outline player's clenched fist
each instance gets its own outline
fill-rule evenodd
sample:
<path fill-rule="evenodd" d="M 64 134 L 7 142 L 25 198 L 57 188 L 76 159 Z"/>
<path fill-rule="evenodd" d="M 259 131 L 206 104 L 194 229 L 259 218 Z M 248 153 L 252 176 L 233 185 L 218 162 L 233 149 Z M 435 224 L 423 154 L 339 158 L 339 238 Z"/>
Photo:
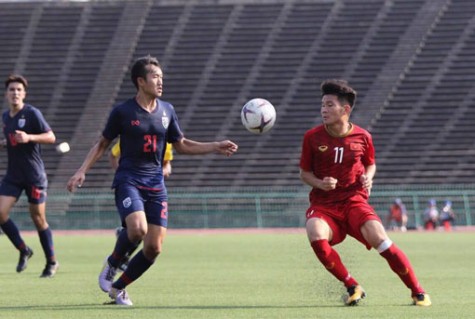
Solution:
<path fill-rule="evenodd" d="M 15 133 L 14 137 L 17 143 L 28 143 L 29 141 L 29 136 L 26 132 L 18 130 L 16 130 Z"/>
<path fill-rule="evenodd" d="M 320 186 L 321 189 L 325 191 L 329 191 L 335 189 L 337 184 L 338 180 L 332 177 L 324 177 Z"/>

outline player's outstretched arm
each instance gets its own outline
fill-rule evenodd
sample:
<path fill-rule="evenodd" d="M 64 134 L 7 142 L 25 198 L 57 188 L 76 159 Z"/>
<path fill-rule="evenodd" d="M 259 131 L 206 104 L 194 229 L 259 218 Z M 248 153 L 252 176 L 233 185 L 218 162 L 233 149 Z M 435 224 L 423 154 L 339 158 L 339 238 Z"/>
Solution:
<path fill-rule="evenodd" d="M 102 157 L 104 153 L 107 149 L 111 142 L 112 141 L 108 140 L 101 136 L 100 140 L 92 147 L 87 155 L 80 168 L 76 172 L 70 179 L 67 184 L 68 191 L 73 192 L 75 191 L 76 187 L 81 187 L 85 179 L 85 175 L 95 162 Z"/>
<path fill-rule="evenodd" d="M 185 154 L 206 154 L 216 152 L 228 156 L 228 157 L 234 154 L 238 150 L 238 145 L 233 142 L 229 140 L 218 141 L 212 142 L 198 142 L 184 138 L 179 141 L 174 143 L 173 146 L 178 153 Z"/>

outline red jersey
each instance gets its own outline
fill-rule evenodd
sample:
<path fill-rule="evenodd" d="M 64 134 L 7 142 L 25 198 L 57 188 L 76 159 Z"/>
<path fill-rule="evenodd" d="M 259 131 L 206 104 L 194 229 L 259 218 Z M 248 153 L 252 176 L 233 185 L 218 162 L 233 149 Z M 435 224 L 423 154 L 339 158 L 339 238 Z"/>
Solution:
<path fill-rule="evenodd" d="M 360 194 L 368 198 L 367 192 L 362 186 L 359 180 L 360 176 L 365 173 L 365 167 L 375 164 L 375 153 L 372 138 L 369 132 L 353 124 L 351 130 L 344 136 L 337 137 L 330 134 L 323 125 L 318 126 L 311 129 L 305 133 L 302 146 L 302 150 L 300 162 L 300 168 L 304 171 L 312 172 L 319 179 L 326 177 L 332 177 L 338 180 L 336 188 L 330 191 L 324 191 L 313 187 L 309 195 L 311 205 L 333 203 L 345 200 L 356 194 Z"/>

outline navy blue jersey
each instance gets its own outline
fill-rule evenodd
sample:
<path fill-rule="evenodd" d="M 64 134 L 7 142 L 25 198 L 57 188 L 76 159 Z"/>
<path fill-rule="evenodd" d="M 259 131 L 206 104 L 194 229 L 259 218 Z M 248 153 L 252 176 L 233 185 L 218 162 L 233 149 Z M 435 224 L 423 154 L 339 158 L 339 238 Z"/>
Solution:
<path fill-rule="evenodd" d="M 7 172 L 3 180 L 16 183 L 23 183 L 29 185 L 45 185 L 47 181 L 44 165 L 41 156 L 41 148 L 39 143 L 17 143 L 14 138 L 16 130 L 24 131 L 28 134 L 41 134 L 52 130 L 39 110 L 32 105 L 26 104 L 13 118 L 9 114 L 9 110 L 5 111 L 2 116 L 3 122 L 3 131 L 7 141 L 8 165 Z"/>
<path fill-rule="evenodd" d="M 140 107 L 134 97 L 116 106 L 111 112 L 105 128 L 102 134 L 107 140 L 112 140 L 120 135 L 120 142 L 121 156 L 112 187 L 116 187 L 120 183 L 128 183 L 139 187 L 143 187 L 154 190 L 158 190 L 163 188 L 163 179 L 162 164 L 167 142 L 172 143 L 179 141 L 183 136 L 179 126 L 177 117 L 174 108 L 170 103 L 157 99 L 157 107 L 150 113 Z"/>

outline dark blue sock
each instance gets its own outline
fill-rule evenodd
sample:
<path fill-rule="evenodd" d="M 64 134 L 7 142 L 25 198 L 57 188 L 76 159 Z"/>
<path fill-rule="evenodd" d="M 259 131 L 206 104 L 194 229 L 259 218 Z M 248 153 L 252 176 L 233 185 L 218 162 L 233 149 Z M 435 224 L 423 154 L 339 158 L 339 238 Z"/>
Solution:
<path fill-rule="evenodd" d="M 26 249 L 26 245 L 21 236 L 20 235 L 19 230 L 14 222 L 10 219 L 8 219 L 8 221 L 1 225 L 0 226 L 9 239 L 18 250 L 23 251 Z"/>
<path fill-rule="evenodd" d="M 141 242 L 141 240 L 137 242 L 130 246 L 129 250 L 126 252 L 125 257 L 128 258 L 136 251 L 139 246 Z M 124 233 L 127 234 L 127 229 L 123 227 L 120 234 Z"/>
<path fill-rule="evenodd" d="M 123 258 L 124 258 L 129 251 L 134 251 L 140 242 L 140 241 L 136 243 L 130 241 L 128 238 L 126 229 L 123 229 L 119 235 L 116 242 L 113 253 L 108 257 L 108 260 L 111 266 L 116 267 L 118 267 Z"/>
<path fill-rule="evenodd" d="M 119 289 L 124 289 L 128 285 L 137 279 L 146 271 L 147 271 L 154 262 L 147 259 L 143 253 L 143 249 L 135 255 L 130 262 L 125 272 L 113 283 L 112 287 Z"/>
<path fill-rule="evenodd" d="M 55 258 L 53 240 L 52 233 L 49 227 L 48 228 L 42 231 L 38 231 L 38 233 L 43 250 L 48 263 L 55 263 L 56 259 Z"/>

